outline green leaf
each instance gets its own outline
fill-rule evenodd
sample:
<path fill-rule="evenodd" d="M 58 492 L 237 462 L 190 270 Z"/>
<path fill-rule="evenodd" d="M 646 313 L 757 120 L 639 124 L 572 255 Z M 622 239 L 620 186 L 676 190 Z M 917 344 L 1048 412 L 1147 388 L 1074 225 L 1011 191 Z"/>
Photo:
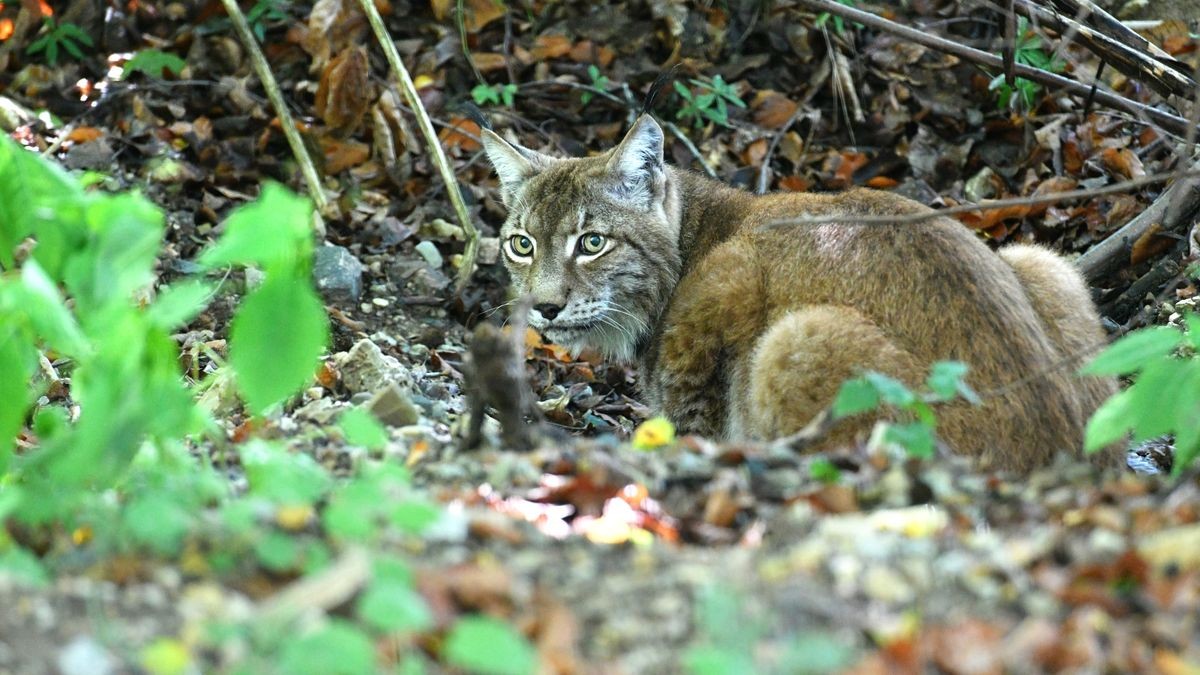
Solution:
<path fill-rule="evenodd" d="M 1098 451 L 1108 445 L 1125 437 L 1131 425 L 1130 420 L 1130 405 L 1133 399 L 1133 395 L 1129 389 L 1117 393 L 1099 407 L 1088 422 L 1085 431 L 1085 451 L 1090 453 Z"/>
<path fill-rule="evenodd" d="M 124 531 L 128 532 L 136 542 L 149 546 L 153 551 L 163 555 L 171 555 L 177 552 L 191 524 L 191 516 L 183 506 L 169 493 L 155 491 L 136 498 L 124 510 L 122 521 Z"/>
<path fill-rule="evenodd" d="M 721 647 L 713 645 L 706 645 L 689 648 L 684 657 L 684 664 L 686 671 L 690 675 L 737 675 L 758 672 L 754 661 L 749 654 L 726 647 Z"/>
<path fill-rule="evenodd" d="M 274 271 L 291 270 L 300 276 L 298 267 L 310 262 L 314 244 L 311 226 L 312 206 L 307 199 L 296 195 L 277 183 L 267 182 L 263 186 L 259 199 L 235 210 L 224 223 L 224 233 L 220 240 L 200 257 L 199 263 L 213 268 L 231 264 L 259 266 L 270 276 Z"/>
<path fill-rule="evenodd" d="M 333 619 L 324 627 L 312 633 L 287 640 L 281 654 L 279 665 L 281 671 L 290 675 L 355 675 L 382 672 L 377 668 L 374 646 L 370 639 L 363 631 L 344 620 Z"/>
<path fill-rule="evenodd" d="M 365 623 L 378 630 L 385 632 L 407 631 L 420 632 L 433 626 L 433 617 L 422 596 L 413 589 L 411 584 L 377 579 L 367 589 L 360 598 L 357 605 L 357 614 Z"/>
<path fill-rule="evenodd" d="M 813 460 L 809 467 L 809 475 L 814 479 L 826 484 L 835 484 L 839 482 L 841 477 L 841 471 L 830 460 L 823 458 L 818 458 Z"/>
<path fill-rule="evenodd" d="M 436 504 L 415 497 L 411 497 L 396 505 L 391 514 L 391 522 L 406 532 L 419 535 L 441 517 L 441 510 Z"/>
<path fill-rule="evenodd" d="M 840 672 L 850 665 L 854 653 L 851 649 L 837 641 L 832 635 L 817 633 L 802 633 L 789 644 L 782 658 L 780 665 L 783 672 L 806 673 L 827 673 Z"/>
<path fill-rule="evenodd" d="M 1169 355 L 1183 341 L 1183 334 L 1176 329 L 1164 326 L 1139 330 L 1129 334 L 1112 344 L 1081 370 L 1082 374 L 1103 375 L 1115 375 L 1132 373 L 1142 368 L 1152 361 Z"/>
<path fill-rule="evenodd" d="M 900 424 L 889 424 L 885 430 L 883 437 L 885 441 L 899 445 L 912 457 L 921 458 L 930 458 L 934 455 L 935 443 L 933 429 L 924 423 L 915 422 Z"/>
<path fill-rule="evenodd" d="M 450 665 L 486 675 L 522 675 L 534 672 L 536 665 L 535 652 L 526 639 L 508 624 L 489 617 L 469 616 L 458 620 L 447 635 L 443 653 L 445 662 Z"/>
<path fill-rule="evenodd" d="M 673 84 L 675 90 L 681 97 L 687 101 L 693 101 L 693 96 L 692 91 L 680 82 L 676 80 Z"/>
<path fill-rule="evenodd" d="M 66 307 L 64 300 L 52 282 L 35 260 L 27 260 L 21 270 L 21 287 L 26 313 L 34 329 L 40 338 L 53 348 L 66 355 L 79 356 L 87 351 L 88 345 L 74 317 Z"/>
<path fill-rule="evenodd" d="M 23 331 L 0 311 L 0 400 L 5 401 L 0 407 L 0 477 L 4 476 L 11 458 L 16 436 L 21 430 L 28 410 L 33 401 L 30 385 L 36 362 L 36 350 Z"/>
<path fill-rule="evenodd" d="M 134 57 L 127 61 L 123 69 L 120 79 L 126 79 L 135 72 L 141 72 L 153 78 L 161 79 L 164 71 L 168 71 L 173 75 L 178 75 L 186 65 L 186 61 L 174 54 L 155 49 L 148 49 L 137 52 Z"/>
<path fill-rule="evenodd" d="M 942 401 L 948 401 L 965 390 L 964 398 L 978 402 L 978 398 L 970 388 L 964 383 L 964 378 L 969 368 L 965 363 L 954 361 L 940 361 L 933 364 L 925 385 Z"/>
<path fill-rule="evenodd" d="M 186 324 L 202 311 L 215 291 L 215 284 L 203 281 L 191 280 L 178 283 L 161 289 L 156 299 L 146 312 L 151 323 L 165 330 L 173 330 Z"/>
<path fill-rule="evenodd" d="M 308 454 L 289 452 L 277 445 L 256 439 L 241 447 L 241 459 L 252 494 L 262 496 L 277 504 L 293 506 L 300 505 L 311 505 L 324 495 L 330 484 L 330 475 Z"/>
<path fill-rule="evenodd" d="M 296 540 L 293 536 L 277 531 L 269 531 L 255 543 L 255 552 L 258 559 L 265 568 L 277 572 L 285 572 L 295 568 L 300 555 L 300 547 Z"/>
<path fill-rule="evenodd" d="M 388 443 L 388 435 L 386 430 L 380 422 L 369 412 L 361 408 L 356 407 L 348 410 L 339 417 L 339 425 L 348 443 L 374 450 L 383 448 Z"/>
<path fill-rule="evenodd" d="M 230 362 L 237 376 L 237 382 L 249 409 L 257 415 L 295 393 L 311 381 L 316 369 L 319 357 L 329 342 L 329 326 L 323 305 L 311 286 L 308 277 L 295 278 L 269 274 L 266 281 L 243 300 L 234 317 L 230 331 Z"/>
<path fill-rule="evenodd" d="M 49 585 L 49 575 L 37 557 L 23 549 L 12 545 L 7 551 L 0 552 L 0 578 L 7 577 L 19 584 L 34 588 L 43 588 Z"/>
<path fill-rule="evenodd" d="M 838 419 L 875 410 L 880 404 L 879 392 L 874 385 L 864 378 L 854 378 L 843 383 L 834 401 L 832 408 L 832 415 Z"/>
<path fill-rule="evenodd" d="M 871 371 L 863 375 L 875 388 L 884 402 L 897 408 L 904 409 L 912 405 L 917 399 L 916 395 L 900 381 L 881 373 Z"/>

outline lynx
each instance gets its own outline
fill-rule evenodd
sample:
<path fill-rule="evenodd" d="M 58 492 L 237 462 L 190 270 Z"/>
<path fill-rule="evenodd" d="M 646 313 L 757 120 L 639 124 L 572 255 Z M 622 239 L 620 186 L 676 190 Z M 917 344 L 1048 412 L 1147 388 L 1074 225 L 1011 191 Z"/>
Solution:
<path fill-rule="evenodd" d="M 663 162 L 663 132 L 652 116 L 642 115 L 616 148 L 585 158 L 555 158 L 504 140 L 491 130 L 483 130 L 484 148 L 498 175 L 500 195 L 509 215 L 501 230 L 502 254 L 516 292 L 534 298 L 528 322 L 552 341 L 572 349 L 595 348 L 608 358 L 638 363 L 643 395 L 682 430 L 720 439 L 773 439 L 798 431 L 829 406 L 843 380 L 870 369 L 916 385 L 934 361 L 952 358 L 969 364 L 968 384 L 985 395 L 981 405 L 951 404 L 939 410 L 938 436 L 958 452 L 973 455 L 989 467 L 1023 471 L 1045 464 L 1057 451 L 1079 452 L 1086 418 L 1116 389 L 1114 380 L 1075 377 L 1071 357 L 1093 353 L 1105 340 L 1084 280 L 1067 261 L 1043 247 L 1013 244 L 994 252 L 963 225 L 944 217 L 887 225 L 855 223 L 856 216 L 922 214 L 929 208 L 896 194 L 859 188 L 836 194 L 780 193 L 757 196 Z M 859 440 L 875 422 L 869 415 L 840 420 L 820 448 Z M 776 221 L 811 216 L 845 219 L 831 224 L 778 226 Z"/>

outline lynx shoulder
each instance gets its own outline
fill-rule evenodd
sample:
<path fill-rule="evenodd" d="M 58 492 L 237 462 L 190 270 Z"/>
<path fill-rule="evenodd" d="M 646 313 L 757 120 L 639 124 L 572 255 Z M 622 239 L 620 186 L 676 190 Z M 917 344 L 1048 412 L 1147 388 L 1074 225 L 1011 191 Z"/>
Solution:
<path fill-rule="evenodd" d="M 610 358 L 639 362 L 644 396 L 683 429 L 717 438 L 773 438 L 799 430 L 830 403 L 842 381 L 868 368 L 917 384 L 935 360 L 958 359 L 970 365 L 968 381 L 977 391 L 992 392 L 981 406 L 951 405 L 940 411 L 939 434 L 950 446 L 994 466 L 1024 471 L 1047 462 L 1057 451 L 1079 452 L 1085 420 L 1115 388 L 1113 380 L 1077 378 L 1069 357 L 1091 354 L 1105 340 L 1083 279 L 1069 263 L 1045 248 L 1017 244 L 994 252 L 958 223 L 943 217 L 896 225 L 863 224 L 859 216 L 897 216 L 928 211 L 925 206 L 891 193 L 856 189 L 837 194 L 750 194 L 663 163 L 663 132 L 653 118 L 642 116 L 617 147 L 594 157 L 563 159 L 540 154 L 484 130 L 484 147 L 500 178 L 500 194 L 509 212 L 501 231 L 503 256 L 516 293 L 533 296 L 530 323 L 556 343 L 575 349 L 594 346 Z M 864 434 L 875 421 L 865 417 L 841 421 L 825 445 L 844 443 Z M 808 216 L 834 217 L 837 223 L 767 227 L 776 221 Z"/>

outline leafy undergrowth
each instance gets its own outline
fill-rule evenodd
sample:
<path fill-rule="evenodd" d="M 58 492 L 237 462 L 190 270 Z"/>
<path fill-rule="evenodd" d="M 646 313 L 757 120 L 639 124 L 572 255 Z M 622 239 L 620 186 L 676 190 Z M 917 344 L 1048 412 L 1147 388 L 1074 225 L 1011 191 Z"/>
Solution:
<path fill-rule="evenodd" d="M 1067 670 L 1184 673 L 1200 668 L 1200 513 L 1196 482 L 1102 472 L 1068 457 L 1026 478 L 985 473 L 933 446 L 927 425 L 897 425 L 874 444 L 820 456 L 798 456 L 788 449 L 681 437 L 637 401 L 635 371 L 524 336 L 529 378 L 548 424 L 533 452 L 504 451 L 490 423 L 481 450 L 461 450 L 466 329 L 479 321 L 502 321 L 504 295 L 495 234 L 503 214 L 472 123 L 454 105 L 474 98 L 529 145 L 555 154 L 610 146 L 665 61 L 681 63 L 681 81 L 656 108 L 696 149 L 671 134 L 670 159 L 753 189 L 836 189 L 856 184 L 896 190 L 933 206 L 1100 186 L 1177 168 L 1172 143 L 1151 129 L 1022 82 L 1004 96 L 994 74 L 892 37 L 814 16 L 790 4 L 562 3 L 520 7 L 484 0 L 391 3 L 386 16 L 485 235 L 481 268 L 463 295 L 449 293 L 463 238 L 404 105 L 380 83 L 384 69 L 352 2 L 261 2 L 247 12 L 320 163 L 336 210 L 326 214 L 327 244 L 313 247 L 309 205 L 272 181 L 301 187 L 287 145 L 218 3 L 141 3 L 103 14 L 70 8 L 25 36 L 7 33 L 17 5 L 0 8 L 0 37 L 17 47 L 0 55 L 0 124 L 18 142 L 0 148 L 0 607 L 0 672 L 486 672 L 975 672 Z M 1093 441 L 1185 430 L 1185 405 L 1159 406 L 1152 392 L 1174 386 L 1182 402 L 1197 384 L 1190 336 L 1164 327 L 1113 352 L 1098 367 L 1142 378 L 1111 406 Z M 959 218 L 993 242 L 1038 241 L 1074 254 L 1105 238 L 1159 195 L 1150 185 L 1085 201 L 975 212 Z M 1196 284 L 1183 274 L 1151 302 L 1126 296 L 1129 283 L 1163 261 L 1189 263 L 1192 252 L 1172 237 L 1150 235 L 1096 292 L 1112 325 L 1187 324 Z M 956 39 L 998 45 L 998 16 L 950 2 L 916 2 L 897 18 Z M 869 376 L 848 388 L 845 412 L 885 402 L 927 420 L 926 400 Z M 1180 59 L 1196 59 L 1195 39 L 1168 24 L 1152 37 Z M 1020 59 L 1050 66 L 1051 41 L 1023 34 Z M 963 393 L 955 366 L 941 366 L 929 389 L 941 398 Z M 1061 54 L 1070 70 L 1095 73 L 1096 62 L 1071 48 Z M 1132 97 L 1151 95 L 1118 76 L 1111 83 Z M 65 172 L 24 150 L 50 152 Z M 913 440 L 924 460 L 892 446 Z"/>

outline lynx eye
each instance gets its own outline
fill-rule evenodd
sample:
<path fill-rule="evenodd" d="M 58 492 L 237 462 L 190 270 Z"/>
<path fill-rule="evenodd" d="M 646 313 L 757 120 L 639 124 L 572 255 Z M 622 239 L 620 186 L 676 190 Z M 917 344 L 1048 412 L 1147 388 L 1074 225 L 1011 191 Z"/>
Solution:
<path fill-rule="evenodd" d="M 511 252 L 517 257 L 529 257 L 533 252 L 534 248 L 534 244 L 531 238 L 527 236 L 518 234 L 510 237 L 508 241 Z"/>
<path fill-rule="evenodd" d="M 595 233 L 586 233 L 579 238 L 579 250 L 583 253 L 589 255 L 594 255 L 599 253 L 603 250 L 607 240 L 605 236 Z"/>

